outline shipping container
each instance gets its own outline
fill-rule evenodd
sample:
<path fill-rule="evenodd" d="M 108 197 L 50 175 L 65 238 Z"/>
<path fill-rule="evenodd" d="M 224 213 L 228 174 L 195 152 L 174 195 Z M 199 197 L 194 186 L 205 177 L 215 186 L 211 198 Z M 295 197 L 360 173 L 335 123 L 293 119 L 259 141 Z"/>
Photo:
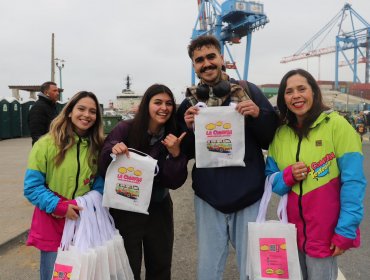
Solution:
<path fill-rule="evenodd" d="M 350 90 L 370 90 L 370 83 L 355 83 L 357 84 L 353 84 L 350 86 Z"/>

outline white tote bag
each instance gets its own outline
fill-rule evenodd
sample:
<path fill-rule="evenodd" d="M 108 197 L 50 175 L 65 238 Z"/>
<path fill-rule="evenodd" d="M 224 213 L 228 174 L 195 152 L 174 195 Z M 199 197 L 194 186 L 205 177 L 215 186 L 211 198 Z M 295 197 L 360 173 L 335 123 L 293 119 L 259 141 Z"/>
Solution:
<path fill-rule="evenodd" d="M 79 212 L 79 218 L 76 223 L 77 227 L 73 240 L 73 246 L 69 246 L 69 250 L 72 251 L 79 252 L 81 260 L 81 268 L 79 278 L 79 280 L 85 280 L 94 278 L 97 256 L 95 252 L 91 248 L 94 246 L 92 238 L 92 229 L 91 225 L 90 216 L 94 214 L 94 209 L 89 208 L 86 201 L 85 196 L 77 197 L 76 200 L 77 204 L 84 209 Z"/>
<path fill-rule="evenodd" d="M 79 218 L 75 221 L 67 219 L 64 229 L 63 234 L 54 269 L 53 279 L 98 280 L 133 280 L 133 274 L 127 260 L 122 259 L 120 254 L 124 254 L 127 257 L 124 247 L 115 241 L 118 236 L 123 243 L 122 237 L 117 232 L 114 225 L 114 220 L 110 215 L 108 209 L 102 206 L 102 195 L 95 191 L 91 191 L 81 197 L 77 197 L 76 202 L 82 209 L 79 213 Z M 123 253 L 118 251 L 123 249 Z"/>
<path fill-rule="evenodd" d="M 81 261 L 81 254 L 76 250 L 71 249 L 67 250 L 63 250 L 59 247 L 58 249 L 57 257 L 54 266 L 52 280 L 60 280 L 58 279 L 67 280 L 79 280 L 82 262 Z"/>
<path fill-rule="evenodd" d="M 135 212 L 146 214 L 148 214 L 147 210 L 150 202 L 154 177 L 158 171 L 155 173 L 157 165 L 157 161 L 148 155 L 133 149 L 129 149 L 130 153 L 129 159 L 126 155 L 118 155 L 115 160 L 113 159 L 107 170 L 105 179 L 103 199 L 103 206 L 113 208 Z"/>
<path fill-rule="evenodd" d="M 266 221 L 267 208 L 271 197 L 272 189 L 272 183 L 275 173 L 270 178 L 266 178 L 265 187 L 265 191 L 261 201 L 258 216 L 255 222 L 248 222 L 248 237 L 247 258 L 246 273 L 250 280 L 260 280 L 283 279 L 298 280 L 302 279 L 299 261 L 296 236 L 297 234 L 295 225 L 288 223 L 286 208 L 287 202 L 287 195 L 283 196 L 280 201 L 277 212 L 280 221 Z"/>
<path fill-rule="evenodd" d="M 111 273 L 109 263 L 109 255 L 108 248 L 101 230 L 98 225 L 98 221 L 96 216 L 96 212 L 102 208 L 101 202 L 100 204 L 94 204 L 92 201 L 92 195 L 95 193 L 101 197 L 102 196 L 95 191 L 91 191 L 79 198 L 84 201 L 84 210 L 80 211 L 84 213 L 84 216 L 81 215 L 81 220 L 86 220 L 88 223 L 88 228 L 89 234 L 86 230 L 82 231 L 85 232 L 86 239 L 88 238 L 91 243 L 91 248 L 93 248 L 96 258 L 94 279 L 108 280 L 115 279 L 111 277 Z M 81 243 L 76 237 L 76 242 Z M 113 276 L 115 271 L 112 271 Z"/>
<path fill-rule="evenodd" d="M 239 113 L 235 110 L 235 106 L 218 106 L 204 108 L 200 107 L 199 114 L 195 116 L 195 141 L 196 163 L 197 168 L 223 167 L 232 166 L 245 166 L 244 160 L 245 150 L 244 123 L 244 116 Z"/>
<path fill-rule="evenodd" d="M 116 278 L 111 275 L 111 279 L 124 280 L 133 280 L 134 276 L 132 272 L 124 246 L 122 237 L 119 233 L 115 226 L 114 221 L 107 208 L 99 207 L 99 201 L 101 201 L 101 196 L 98 192 L 91 191 L 89 193 L 93 203 L 96 210 L 96 215 L 99 231 L 101 234 L 102 240 L 106 240 L 106 243 L 108 247 L 108 255 L 110 271 L 111 273 L 113 266 L 116 274 Z M 115 264 L 111 263 L 115 260 Z"/>
<path fill-rule="evenodd" d="M 81 268 L 81 254 L 76 250 L 71 249 L 73 242 L 75 232 L 77 225 L 76 221 L 68 219 L 66 220 L 64 228 L 60 247 L 58 249 L 56 260 L 54 265 L 53 272 L 52 280 L 56 279 L 77 280 L 79 279 Z"/>
<path fill-rule="evenodd" d="M 124 246 L 124 242 L 122 237 L 119 233 L 117 229 L 116 232 L 113 238 L 114 238 L 114 242 L 116 250 L 115 251 L 117 260 L 118 258 L 122 266 L 123 274 L 122 278 L 118 278 L 121 279 L 133 280 L 134 276 L 131 268 L 129 262 L 127 254 Z"/>

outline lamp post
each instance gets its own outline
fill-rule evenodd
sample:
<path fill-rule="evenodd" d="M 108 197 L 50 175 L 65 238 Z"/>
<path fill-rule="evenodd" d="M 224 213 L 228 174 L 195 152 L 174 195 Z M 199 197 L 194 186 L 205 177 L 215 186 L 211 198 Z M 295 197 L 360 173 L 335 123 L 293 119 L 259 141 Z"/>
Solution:
<path fill-rule="evenodd" d="M 62 84 L 62 69 L 64 68 L 64 64 L 65 60 L 57 58 L 55 58 L 57 69 L 58 67 L 59 73 L 60 85 L 60 89 L 63 89 Z M 62 93 L 60 93 L 60 101 L 62 101 Z"/>
<path fill-rule="evenodd" d="M 363 92 L 361 89 L 360 93 L 361 95 L 362 107 L 362 111 L 365 110 L 365 106 L 366 104 L 363 97 Z"/>

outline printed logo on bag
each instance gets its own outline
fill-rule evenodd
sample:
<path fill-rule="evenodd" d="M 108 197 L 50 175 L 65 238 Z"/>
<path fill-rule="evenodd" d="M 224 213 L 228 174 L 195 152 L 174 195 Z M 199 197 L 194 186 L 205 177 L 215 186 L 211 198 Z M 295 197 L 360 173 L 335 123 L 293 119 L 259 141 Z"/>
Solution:
<path fill-rule="evenodd" d="M 323 177 L 329 174 L 329 168 L 331 164 L 331 161 L 335 159 L 336 157 L 334 153 L 332 152 L 323 157 L 322 159 L 316 162 L 312 162 L 308 168 L 308 172 L 313 178 L 314 179 L 318 180 L 321 177 Z"/>
<path fill-rule="evenodd" d="M 119 167 L 118 170 L 117 179 L 123 183 L 117 183 L 116 188 L 116 193 L 125 197 L 135 200 L 140 196 L 140 190 L 139 186 L 142 181 L 142 171 L 138 170 L 135 170 L 134 167 Z"/>
<path fill-rule="evenodd" d="M 232 135 L 233 132 L 231 128 L 232 127 L 231 123 L 224 123 L 221 121 L 219 121 L 215 123 L 209 123 L 205 126 L 206 130 L 207 147 L 208 151 L 214 152 L 225 153 L 231 153 L 232 147 L 232 143 L 230 139 Z"/>
<path fill-rule="evenodd" d="M 67 280 L 71 279 L 73 267 L 71 266 L 64 265 L 55 263 L 54 269 L 53 276 L 52 280 Z"/>
<path fill-rule="evenodd" d="M 282 279 L 289 279 L 288 266 L 288 261 L 286 247 L 286 242 L 285 238 L 259 238 L 260 249 L 261 269 L 261 276 L 264 277 Z"/>

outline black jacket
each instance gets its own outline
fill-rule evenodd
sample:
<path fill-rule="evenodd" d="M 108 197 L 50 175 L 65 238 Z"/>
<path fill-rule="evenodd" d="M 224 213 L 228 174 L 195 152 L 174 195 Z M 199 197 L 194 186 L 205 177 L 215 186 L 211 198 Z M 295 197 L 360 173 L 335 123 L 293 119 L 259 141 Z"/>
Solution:
<path fill-rule="evenodd" d="M 196 195 L 218 210 L 224 213 L 230 213 L 235 212 L 251 205 L 260 199 L 264 191 L 264 185 L 265 177 L 264 173 L 265 165 L 262 149 L 268 149 L 268 145 L 272 141 L 278 122 L 278 118 L 276 113 L 270 103 L 256 85 L 248 83 L 250 97 L 260 109 L 260 115 L 256 118 L 247 117 L 245 123 L 245 158 L 244 156 L 245 167 L 198 168 L 194 165 L 192 172 L 193 188 Z M 187 155 L 189 159 L 194 158 L 195 146 L 194 132 L 189 131 L 182 144 L 182 149 Z M 186 98 L 181 104 L 177 113 L 178 122 L 183 130 L 187 130 L 184 118 L 185 111 L 191 106 Z M 230 102 L 229 97 L 221 106 L 228 106 Z"/>
<path fill-rule="evenodd" d="M 28 117 L 28 121 L 30 132 L 32 139 L 32 145 L 43 135 L 49 131 L 49 127 L 51 122 L 57 115 L 56 104 L 49 99 L 39 95 L 39 98 L 32 107 L 29 113 Z"/>

